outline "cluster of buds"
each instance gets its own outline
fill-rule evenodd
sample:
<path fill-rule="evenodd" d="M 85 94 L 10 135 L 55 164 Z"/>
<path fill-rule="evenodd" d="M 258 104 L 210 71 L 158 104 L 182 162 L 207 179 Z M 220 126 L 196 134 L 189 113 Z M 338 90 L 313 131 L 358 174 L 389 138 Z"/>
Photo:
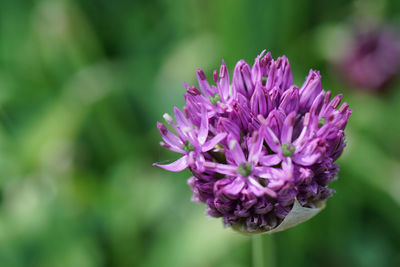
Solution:
<path fill-rule="evenodd" d="M 340 105 L 342 94 L 331 98 L 331 92 L 322 90 L 321 83 L 321 74 L 311 69 L 304 83 L 300 88 L 294 85 L 292 74 L 288 59 L 284 56 L 274 60 L 269 52 L 264 51 L 256 58 L 252 67 L 242 59 L 235 66 L 231 83 L 225 61 L 213 74 L 213 85 L 207 81 L 205 73 L 200 69 L 196 71 L 199 87 L 185 85 L 187 92 L 184 96 L 186 101 L 183 112 L 175 106 L 174 110 L 175 122 L 169 114 L 163 115 L 170 129 L 161 123 L 156 123 L 164 141 L 160 145 L 183 155 L 177 161 L 166 165 L 154 164 L 171 172 L 178 172 L 187 168 L 194 174 L 188 181 L 193 193 L 193 200 L 207 205 L 207 214 L 213 217 L 222 217 L 225 226 L 229 226 L 246 233 L 256 233 L 269 231 L 278 227 L 291 211 L 296 203 L 306 208 L 314 208 L 332 195 L 333 190 L 326 186 L 335 179 L 338 172 L 338 166 L 334 163 L 341 154 L 345 145 L 344 129 L 351 113 L 347 103 Z"/>

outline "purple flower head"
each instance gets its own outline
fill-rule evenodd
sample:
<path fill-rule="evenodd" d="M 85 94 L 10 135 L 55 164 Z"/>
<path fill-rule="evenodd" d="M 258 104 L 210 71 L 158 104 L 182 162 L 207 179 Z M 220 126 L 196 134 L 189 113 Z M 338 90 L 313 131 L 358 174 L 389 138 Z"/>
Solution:
<path fill-rule="evenodd" d="M 400 74 L 400 36 L 398 32 L 388 26 L 381 26 L 377 27 L 363 27 L 355 28 L 352 39 L 346 50 L 342 60 L 339 64 L 339 68 L 345 79 L 355 86 L 368 91 L 377 91 L 386 87 L 394 77 Z"/>
<path fill-rule="evenodd" d="M 208 205 L 207 212 L 211 217 L 222 217 L 225 226 L 229 226 L 246 233 L 257 233 L 278 229 L 285 219 L 292 220 L 290 213 L 297 206 L 313 210 L 331 196 L 333 191 L 326 186 L 337 177 L 338 166 L 334 163 L 342 152 L 345 145 L 344 129 L 351 113 L 347 103 L 340 104 L 343 95 L 337 95 L 331 99 L 331 92 L 322 90 L 320 72 L 311 70 L 301 88 L 294 85 L 289 60 L 284 56 L 274 60 L 270 53 L 263 52 L 256 58 L 252 67 L 242 59 L 235 66 L 231 83 L 225 61 L 221 66 L 219 71 L 214 71 L 213 76 L 214 85 L 209 84 L 203 71 L 197 70 L 199 88 L 185 84 L 187 92 L 185 96 L 186 103 L 182 112 L 175 106 L 174 111 L 176 123 L 167 113 L 163 116 L 175 133 L 170 132 L 161 122 L 157 124 L 163 139 L 161 145 L 183 156 L 176 161 L 166 165 L 154 164 L 167 170 L 177 172 L 188 168 L 194 175 L 187 181 L 193 192 L 193 200 Z"/>

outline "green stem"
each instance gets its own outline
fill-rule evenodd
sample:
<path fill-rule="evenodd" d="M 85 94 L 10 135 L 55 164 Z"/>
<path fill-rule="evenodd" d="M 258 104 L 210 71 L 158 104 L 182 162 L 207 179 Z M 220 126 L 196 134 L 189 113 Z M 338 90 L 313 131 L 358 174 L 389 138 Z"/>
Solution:
<path fill-rule="evenodd" d="M 252 261 L 253 267 L 274 267 L 276 266 L 275 255 L 275 248 L 274 244 L 273 237 L 272 235 L 253 235 L 252 238 Z"/>
<path fill-rule="evenodd" d="M 252 255 L 253 267 L 264 267 L 264 261 L 262 235 L 253 235 L 252 238 Z"/>

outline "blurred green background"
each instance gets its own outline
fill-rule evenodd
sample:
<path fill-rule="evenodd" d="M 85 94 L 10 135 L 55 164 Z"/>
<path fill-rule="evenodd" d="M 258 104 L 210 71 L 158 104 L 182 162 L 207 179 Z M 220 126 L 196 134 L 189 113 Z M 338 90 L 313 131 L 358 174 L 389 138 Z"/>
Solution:
<path fill-rule="evenodd" d="M 173 174 L 151 166 L 153 162 L 178 158 L 159 146 L 160 137 L 155 125 L 164 112 L 171 112 L 174 105 L 182 107 L 184 88 L 180 82 L 195 83 L 195 70 L 202 67 L 208 75 L 225 59 L 231 71 L 241 57 L 252 64 L 255 56 L 266 48 L 276 58 L 284 53 L 290 59 L 296 83 L 301 85 L 310 68 L 320 69 L 323 76 L 323 87 L 336 93 L 342 92 L 354 111 L 347 129 L 348 148 L 339 161 L 341 168 L 338 180 L 330 185 L 338 192 L 329 200 L 326 209 L 313 219 L 295 228 L 273 235 L 267 248 L 275 258 L 277 266 L 400 266 L 400 82 L 393 82 L 385 94 L 367 94 L 341 82 L 328 59 L 335 56 L 338 39 L 332 40 L 332 31 L 348 27 L 356 14 L 365 13 L 398 26 L 400 19 L 400 0 L 364 1 L 365 9 L 353 1 L 309 0 L 254 1 L 178 0 L 129 1 L 89 0 L 1 0 L 0 5 L 0 266 L 181 266 L 202 267 L 215 266 L 238 267 L 251 265 L 251 243 L 249 238 L 223 228 L 220 220 L 207 218 L 204 214 L 204 206 L 190 202 L 191 192 L 185 181 L 191 173 Z"/>

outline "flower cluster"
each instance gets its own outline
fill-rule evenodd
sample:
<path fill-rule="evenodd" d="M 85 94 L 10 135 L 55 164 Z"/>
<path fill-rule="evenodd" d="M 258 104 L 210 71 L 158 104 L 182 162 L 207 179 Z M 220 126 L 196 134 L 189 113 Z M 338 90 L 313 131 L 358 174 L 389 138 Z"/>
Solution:
<path fill-rule="evenodd" d="M 253 67 L 241 59 L 235 66 L 231 83 L 224 60 L 219 70 L 213 73 L 214 86 L 209 84 L 202 69 L 196 71 L 199 87 L 185 85 L 187 92 L 184 96 L 186 101 L 183 111 L 175 107 L 174 112 L 176 123 L 168 113 L 163 116 L 175 134 L 162 123 L 156 123 L 164 141 L 160 145 L 183 155 L 177 161 L 166 165 L 154 164 L 164 169 L 175 172 L 189 168 L 193 175 L 188 181 L 193 193 L 193 200 L 207 204 L 207 214 L 213 217 L 223 217 L 224 226 L 232 226 L 245 232 L 267 231 L 277 227 L 290 212 L 296 199 L 304 207 L 312 207 L 331 196 L 333 190 L 326 187 L 336 176 L 339 167 L 333 162 L 340 156 L 345 145 L 343 132 L 351 112 L 346 102 L 339 107 L 343 95 L 338 95 L 331 99 L 331 92 L 322 90 L 321 83 L 321 74 L 311 69 L 304 83 L 300 88 L 294 85 L 289 60 L 284 56 L 274 60 L 269 52 L 264 51 L 256 58 Z"/>
<path fill-rule="evenodd" d="M 353 38 L 348 46 L 339 65 L 339 69 L 345 79 L 355 86 L 362 88 L 368 91 L 378 91 L 385 88 L 396 76 L 400 74 L 400 38 L 397 32 L 388 26 L 359 28 L 355 28 L 351 38 Z"/>

